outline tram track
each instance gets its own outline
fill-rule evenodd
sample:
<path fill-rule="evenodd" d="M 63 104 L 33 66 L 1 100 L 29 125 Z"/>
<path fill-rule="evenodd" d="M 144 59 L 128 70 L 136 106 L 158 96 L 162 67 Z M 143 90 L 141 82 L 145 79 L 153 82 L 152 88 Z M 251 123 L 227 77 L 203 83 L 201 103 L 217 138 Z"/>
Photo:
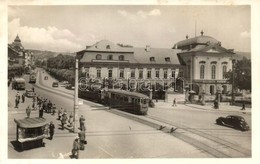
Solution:
<path fill-rule="evenodd" d="M 133 120 L 161 131 L 179 139 L 187 143 L 208 154 L 214 158 L 247 158 L 251 157 L 251 150 L 249 150 L 231 142 L 225 140 L 221 138 L 221 139 L 215 136 L 193 128 L 183 125 L 179 124 L 179 123 L 163 119 L 159 117 L 150 115 L 144 116 L 135 115 L 130 113 L 125 112 L 111 108 L 112 109 L 104 110 L 106 111 L 128 119 Z M 73 94 L 64 91 L 58 90 L 53 90 L 53 88 L 43 85 L 42 80 L 40 75 L 39 82 L 40 83 L 33 85 L 40 88 L 51 92 L 57 94 L 64 96 L 68 98 L 73 98 Z M 92 105 L 97 103 L 84 100 L 83 103 L 88 105 Z M 174 132 L 170 131 L 175 128 Z"/>

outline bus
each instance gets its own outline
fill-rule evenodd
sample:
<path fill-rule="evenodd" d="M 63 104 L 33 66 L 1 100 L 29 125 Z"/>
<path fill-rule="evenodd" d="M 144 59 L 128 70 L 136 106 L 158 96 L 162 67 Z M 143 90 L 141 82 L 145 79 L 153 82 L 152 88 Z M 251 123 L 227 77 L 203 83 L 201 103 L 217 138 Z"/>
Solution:
<path fill-rule="evenodd" d="M 21 78 L 14 78 L 13 82 L 12 83 L 12 88 L 18 90 L 25 90 L 25 79 Z"/>

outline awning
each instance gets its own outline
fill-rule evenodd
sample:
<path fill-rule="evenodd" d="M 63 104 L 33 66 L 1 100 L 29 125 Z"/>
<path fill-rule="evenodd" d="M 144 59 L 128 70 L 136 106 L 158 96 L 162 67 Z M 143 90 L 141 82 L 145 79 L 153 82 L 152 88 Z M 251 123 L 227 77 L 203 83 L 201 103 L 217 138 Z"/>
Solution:
<path fill-rule="evenodd" d="M 19 127 L 24 128 L 34 128 L 41 127 L 46 125 L 46 119 L 42 118 L 26 118 L 24 119 L 18 120 L 14 119 L 14 120 Z"/>

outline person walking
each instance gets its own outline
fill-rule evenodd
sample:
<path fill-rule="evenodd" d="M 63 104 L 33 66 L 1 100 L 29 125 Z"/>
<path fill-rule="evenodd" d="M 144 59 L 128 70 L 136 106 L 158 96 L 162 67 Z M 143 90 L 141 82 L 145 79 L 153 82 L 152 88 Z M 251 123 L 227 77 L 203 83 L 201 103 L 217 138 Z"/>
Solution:
<path fill-rule="evenodd" d="M 68 113 L 64 112 L 61 119 L 62 129 L 63 131 L 64 129 L 64 125 L 65 125 L 68 118 L 67 119 L 67 114 Z"/>
<path fill-rule="evenodd" d="M 243 101 L 242 105 L 242 109 L 240 110 L 245 110 L 245 101 Z"/>
<path fill-rule="evenodd" d="M 80 149 L 79 143 L 79 139 L 77 136 L 73 142 L 72 155 L 73 158 L 74 156 L 77 160 L 79 157 L 79 147 Z"/>
<path fill-rule="evenodd" d="M 63 109 L 61 107 L 58 111 L 58 120 L 61 120 L 62 112 L 63 114 Z"/>
<path fill-rule="evenodd" d="M 25 99 L 25 94 L 22 94 L 22 103 L 24 103 Z"/>
<path fill-rule="evenodd" d="M 73 115 L 71 111 L 68 122 L 70 127 L 74 126 L 73 125 Z"/>
<path fill-rule="evenodd" d="M 55 104 L 53 104 L 52 109 L 52 115 L 55 115 L 56 111 L 56 107 Z"/>
<path fill-rule="evenodd" d="M 82 114 L 79 120 L 80 126 L 80 130 L 83 130 L 84 125 L 85 121 L 85 118 L 83 116 Z"/>
<path fill-rule="evenodd" d="M 173 106 L 177 106 L 176 103 L 176 98 L 174 98 L 173 101 Z"/>
<path fill-rule="evenodd" d="M 49 139 L 52 140 L 53 139 L 54 131 L 55 127 L 52 121 L 51 120 L 49 127 L 49 135 L 50 135 Z"/>
<path fill-rule="evenodd" d="M 43 118 L 43 108 L 42 106 L 39 110 L 39 118 Z"/>
<path fill-rule="evenodd" d="M 31 109 L 29 105 L 28 106 L 26 109 L 26 113 L 28 118 L 29 118 L 31 113 Z"/>
<path fill-rule="evenodd" d="M 17 92 L 15 102 L 16 106 L 15 104 L 15 108 L 19 108 L 20 97 L 19 92 Z"/>
<path fill-rule="evenodd" d="M 79 139 L 80 150 L 84 150 L 85 148 L 84 144 L 85 142 L 85 131 L 82 130 L 78 133 Z"/>

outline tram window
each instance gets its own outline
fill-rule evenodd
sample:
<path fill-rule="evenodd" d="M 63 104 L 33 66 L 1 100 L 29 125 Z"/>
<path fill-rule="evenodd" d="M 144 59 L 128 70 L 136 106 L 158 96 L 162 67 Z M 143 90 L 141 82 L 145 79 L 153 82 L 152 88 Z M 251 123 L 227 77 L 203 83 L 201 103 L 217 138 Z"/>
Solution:
<path fill-rule="evenodd" d="M 124 97 L 124 101 L 128 102 L 128 97 Z"/>
<path fill-rule="evenodd" d="M 143 104 L 146 104 L 146 99 L 144 99 L 143 102 Z"/>
<path fill-rule="evenodd" d="M 134 103 L 134 98 L 133 99 L 132 97 L 131 102 Z"/>
<path fill-rule="evenodd" d="M 143 99 L 141 99 L 141 103 L 143 103 Z"/>
<path fill-rule="evenodd" d="M 114 99 L 115 98 L 115 94 L 111 94 L 111 98 Z"/>

